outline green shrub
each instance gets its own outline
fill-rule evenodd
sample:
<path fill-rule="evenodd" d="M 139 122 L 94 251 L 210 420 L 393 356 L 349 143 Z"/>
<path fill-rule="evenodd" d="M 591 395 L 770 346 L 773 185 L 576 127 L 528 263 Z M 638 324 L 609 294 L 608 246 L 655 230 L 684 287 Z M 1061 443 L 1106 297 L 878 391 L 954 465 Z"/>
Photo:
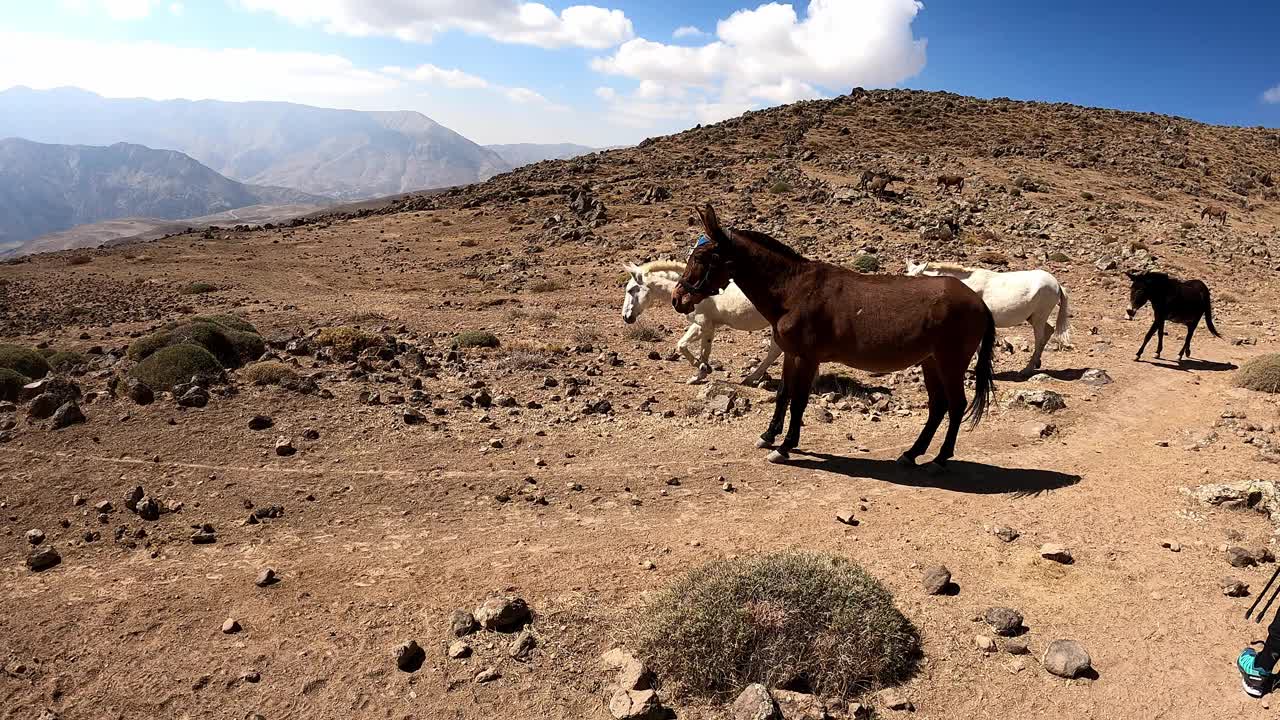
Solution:
<path fill-rule="evenodd" d="M 676 694 L 725 699 L 756 681 L 769 687 L 799 682 L 824 697 L 842 697 L 901 680 L 908 675 L 919 658 L 919 633 L 895 607 L 890 593 L 861 568 L 839 557 L 803 553 L 785 553 L 712 562 L 683 576 L 649 603 L 635 622 L 636 651 Z"/>
<path fill-rule="evenodd" d="M 1060 251 L 1056 251 L 1048 255 L 1048 260 L 1052 262 L 1067 263 L 1071 261 L 1071 257 Z"/>
<path fill-rule="evenodd" d="M 878 271 L 881 267 L 880 262 L 877 256 L 873 254 L 868 254 L 864 253 L 857 256 L 853 263 L 854 268 L 863 273 L 873 273 Z"/>
<path fill-rule="evenodd" d="M 453 343 L 454 346 L 460 348 L 497 348 L 500 344 L 498 338 L 492 332 L 471 330 L 462 332 L 455 336 Z"/>
<path fill-rule="evenodd" d="M 1090 201 L 1094 200 L 1095 198 L 1094 194 L 1089 191 L 1081 191 L 1080 196 L 1083 200 Z"/>
<path fill-rule="evenodd" d="M 33 349 L 9 344 L 0 344 L 0 368 L 6 368 L 32 379 L 40 379 L 49 373 L 52 369 L 46 359 L 39 353 Z"/>
<path fill-rule="evenodd" d="M 539 279 L 530 283 L 527 287 L 530 292 L 540 293 L 547 292 L 552 292 L 560 290 L 563 286 L 560 281 L 552 279 Z"/>
<path fill-rule="evenodd" d="M 770 186 L 769 191 L 774 194 L 782 194 L 790 192 L 792 189 L 792 185 L 786 181 L 780 180 Z"/>
<path fill-rule="evenodd" d="M 238 376 L 253 385 L 279 385 L 300 379 L 298 373 L 291 367 L 283 362 L 275 361 L 265 361 L 248 364 L 238 372 Z"/>
<path fill-rule="evenodd" d="M 64 372 L 71 369 L 89 363 L 89 358 L 85 355 L 76 351 L 56 350 L 51 350 L 45 353 L 45 358 L 52 370 L 59 372 Z"/>
<path fill-rule="evenodd" d="M 242 331 L 221 323 L 213 318 L 194 318 L 189 321 L 171 324 L 152 334 L 134 341 L 128 349 L 128 357 L 139 362 L 161 349 L 180 344 L 196 344 L 211 352 L 225 368 L 236 368 L 262 355 L 265 350 L 265 344 L 261 336 L 253 332 Z M 253 327 L 242 321 L 242 326 Z"/>
<path fill-rule="evenodd" d="M 331 347 L 342 353 L 349 354 L 357 354 L 366 349 L 379 346 L 384 343 L 379 336 L 349 326 L 338 326 L 321 329 L 315 338 L 317 345 Z"/>
<path fill-rule="evenodd" d="M 188 382 L 193 376 L 202 375 L 218 376 L 224 371 L 217 358 L 202 346 L 191 343 L 180 343 L 161 348 L 150 354 L 130 370 L 128 374 L 154 389 L 167 390 L 178 384 Z"/>
<path fill-rule="evenodd" d="M 1272 393 L 1280 393 L 1280 354 L 1273 353 L 1253 358 L 1244 364 L 1235 374 L 1233 380 L 1235 386 L 1257 391 Z"/>
<path fill-rule="evenodd" d="M 214 292 L 218 290 L 217 286 L 204 282 L 195 282 L 182 286 L 179 290 L 179 294 L 188 295 L 204 294 Z"/>
<path fill-rule="evenodd" d="M 253 334 L 260 334 L 256 327 L 247 321 L 235 315 L 227 314 L 218 314 L 216 315 L 198 315 L 191 318 L 192 322 L 208 322 L 224 326 L 230 329 Z"/>
<path fill-rule="evenodd" d="M 0 401 L 6 401 L 13 402 L 17 400 L 22 389 L 25 385 L 31 382 L 31 379 L 14 370 L 7 368 L 0 368 Z"/>

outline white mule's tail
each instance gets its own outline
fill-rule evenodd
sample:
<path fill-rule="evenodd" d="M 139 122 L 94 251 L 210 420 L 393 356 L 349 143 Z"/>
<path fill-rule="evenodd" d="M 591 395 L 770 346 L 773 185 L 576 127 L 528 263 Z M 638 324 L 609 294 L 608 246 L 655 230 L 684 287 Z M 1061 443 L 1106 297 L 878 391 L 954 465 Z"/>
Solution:
<path fill-rule="evenodd" d="M 1070 347 L 1070 335 L 1069 314 L 1068 297 L 1064 287 L 1060 285 L 1058 293 L 1058 305 L 1057 322 L 1055 326 L 1054 338 L 1061 347 Z"/>

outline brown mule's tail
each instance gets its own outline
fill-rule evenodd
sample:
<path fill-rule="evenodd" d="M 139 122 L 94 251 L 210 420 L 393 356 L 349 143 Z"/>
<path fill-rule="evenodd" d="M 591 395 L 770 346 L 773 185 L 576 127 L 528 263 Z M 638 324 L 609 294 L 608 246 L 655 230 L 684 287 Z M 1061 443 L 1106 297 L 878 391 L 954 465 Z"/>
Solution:
<path fill-rule="evenodd" d="M 968 411 L 967 417 L 972 427 L 980 422 L 995 391 L 993 360 L 996 331 L 994 319 L 989 309 L 985 309 L 987 324 L 981 344 L 979 348 L 975 367 L 976 381 L 975 397 Z"/>

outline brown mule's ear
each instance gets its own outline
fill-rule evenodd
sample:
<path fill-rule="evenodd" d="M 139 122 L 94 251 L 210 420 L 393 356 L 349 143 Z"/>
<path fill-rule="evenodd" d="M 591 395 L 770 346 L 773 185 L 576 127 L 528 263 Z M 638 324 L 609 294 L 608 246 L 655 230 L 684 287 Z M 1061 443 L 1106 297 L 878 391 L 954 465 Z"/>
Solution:
<path fill-rule="evenodd" d="M 724 238 L 724 233 L 720 225 L 716 214 L 711 204 L 707 202 L 704 207 L 698 210 L 704 229 L 706 236 L 710 239 L 719 240 Z"/>
<path fill-rule="evenodd" d="M 1135 281 L 1138 279 L 1138 275 L 1133 272 L 1129 271 L 1124 271 L 1124 273 L 1130 280 Z"/>

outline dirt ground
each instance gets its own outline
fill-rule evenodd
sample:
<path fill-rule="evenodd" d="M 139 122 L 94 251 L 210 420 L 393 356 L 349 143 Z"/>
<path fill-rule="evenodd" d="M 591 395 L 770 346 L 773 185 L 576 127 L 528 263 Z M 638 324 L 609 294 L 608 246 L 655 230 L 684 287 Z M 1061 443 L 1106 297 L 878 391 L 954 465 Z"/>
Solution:
<path fill-rule="evenodd" d="M 1265 629 L 1242 616 L 1275 567 L 1231 568 L 1224 546 L 1269 546 L 1275 530 L 1264 516 L 1197 505 L 1181 489 L 1278 475 L 1245 436 L 1276 437 L 1277 399 L 1232 388 L 1230 367 L 1276 350 L 1280 287 L 1270 266 L 1168 240 L 1199 202 L 1181 195 L 1154 202 L 1112 177 L 1058 167 L 1051 195 L 1001 203 L 1002 229 L 1029 203 L 1061 224 L 1049 233 L 1086 239 L 1065 221 L 1081 189 L 1112 182 L 1112 225 L 1148 242 L 1160 266 L 1205 279 L 1215 291 L 1218 340 L 1201 327 L 1190 363 L 1132 360 L 1151 313 L 1124 320 L 1129 284 L 1117 270 L 1097 270 L 1091 244 L 1076 246 L 1077 260 L 1046 265 L 1031 251 L 1012 267 L 1047 266 L 1071 292 L 1074 348 L 1045 353 L 1046 380 L 1020 377 L 1030 329 L 1002 330 L 1016 349 L 997 353 L 999 402 L 977 430 L 962 432 L 951 473 L 937 478 L 892 463 L 923 424 L 923 391 L 909 373 L 851 377 L 892 391 L 887 411 L 838 410 L 826 424 L 816 398 L 794 463 L 775 467 L 753 446 L 771 406 L 767 389 L 737 388 L 753 405 L 740 418 L 688 414 L 701 388 L 683 384 L 692 368 L 666 358 L 685 324 L 668 306 L 652 307 L 643 319 L 664 331 L 656 343 L 629 339 L 620 318 L 622 261 L 674 256 L 693 239 L 687 208 L 708 193 L 696 168 L 667 204 L 639 204 L 629 190 L 604 191 L 611 218 L 590 240 L 530 243 L 544 217 L 567 212 L 563 194 L 335 221 L 287 229 L 181 237 L 94 252 L 87 263 L 64 253 L 0 267 L 7 341 L 112 350 L 159 323 L 195 312 L 235 311 L 272 339 L 341 323 L 384 329 L 440 358 L 459 330 L 485 328 L 503 340 L 496 350 L 470 351 L 423 378 L 431 423 L 406 425 L 402 405 L 361 405 L 361 391 L 408 394 L 407 371 L 295 359 L 333 398 L 240 384 L 202 409 L 182 409 L 166 397 L 144 408 L 103 394 L 83 406 L 90 422 L 54 432 L 19 417 L 14 437 L 0 446 L 0 718 L 86 718 L 607 718 L 599 654 L 626 641 L 625 626 L 647 594 L 709 559 L 792 548 L 833 553 L 858 561 L 887 586 L 924 637 L 924 660 L 904 689 L 920 718 L 1201 718 L 1280 713 L 1244 696 L 1232 660 Z M 810 252 L 847 261 L 872 243 L 890 273 L 924 251 L 916 227 L 868 235 L 890 202 L 860 197 L 849 212 L 759 192 L 756 212 L 722 212 L 727 223 L 766 228 L 782 205 L 787 226 L 817 233 Z M 449 612 L 474 607 L 491 594 L 519 594 L 533 608 L 540 645 L 524 663 L 507 656 L 508 635 L 480 633 L 472 658 L 451 661 L 444 652 Z M 982 654 L 973 636 L 990 632 L 975 617 L 992 605 L 1023 612 L 1033 655 Z M 1267 205 L 1219 230 L 1196 224 L 1208 243 L 1250 242 L 1273 248 L 1276 211 Z M 716 379 L 733 382 L 762 350 L 763 335 L 724 331 L 715 341 Z M 1098 677 L 1066 681 L 1039 667 L 1045 646 L 1062 637 L 1087 647 Z M 125 492 L 135 486 L 183 508 L 149 523 L 122 508 Z M 24 567 L 27 529 L 42 528 L 63 562 L 39 574 Z M 1017 389 L 1052 389 L 1068 404 L 1053 414 L 1002 403 Z M 907 212 L 932 212 L 944 204 L 921 173 L 906 181 Z M 924 568 L 940 563 L 951 569 L 959 594 L 930 597 L 920 586 Z M 397 671 L 392 651 L 409 638 L 426 648 L 426 663 L 415 674 Z M 480 383 L 518 406 L 466 409 L 459 399 Z M 974 157 L 965 168 L 993 184 L 1024 168 Z M 724 706 L 671 701 L 679 718 L 726 718 Z M 77 382 L 101 393 L 114 371 L 105 355 Z M 798 164 L 805 177 L 853 183 L 822 160 Z M 1038 557 L 1042 542 L 1068 545 L 1076 562 L 1065 566 Z M 283 504 L 285 516 L 245 526 L 249 507 Z M 1227 575 L 1250 583 L 1250 597 L 1225 598 L 1218 583 Z M 991 246 L 1010 254 L 1041 242 L 1011 233 Z M 212 282 L 219 292 L 185 297 L 175 290 L 190 281 Z M 191 545 L 192 525 L 215 526 L 215 544 Z M 1095 367 L 1115 381 L 1096 388 L 1077 379 Z M 281 581 L 264 589 L 253 582 L 263 567 L 275 568 Z M 1175 356 L 1183 330 L 1171 326 L 1164 356 Z M 278 436 L 292 437 L 298 454 L 276 456 Z M 989 532 L 1000 524 L 1021 533 L 1009 544 Z M 271 415 L 274 428 L 253 432 L 248 419 Z M 1237 433 L 1224 412 L 1261 428 Z M 746 180 L 718 200 L 734 208 Z M 486 667 L 502 676 L 484 685 L 472 681 Z M 103 499 L 115 504 L 103 523 L 93 507 Z M 601 398 L 612 403 L 608 414 L 583 411 Z M 568 397 L 569 377 L 583 381 L 579 397 Z M 857 527 L 836 521 L 840 511 L 853 511 Z M 239 620 L 240 633 L 221 632 L 227 618 Z M 621 151 L 624 162 L 657 148 Z M 1046 439 L 1027 428 L 1052 423 Z"/>

